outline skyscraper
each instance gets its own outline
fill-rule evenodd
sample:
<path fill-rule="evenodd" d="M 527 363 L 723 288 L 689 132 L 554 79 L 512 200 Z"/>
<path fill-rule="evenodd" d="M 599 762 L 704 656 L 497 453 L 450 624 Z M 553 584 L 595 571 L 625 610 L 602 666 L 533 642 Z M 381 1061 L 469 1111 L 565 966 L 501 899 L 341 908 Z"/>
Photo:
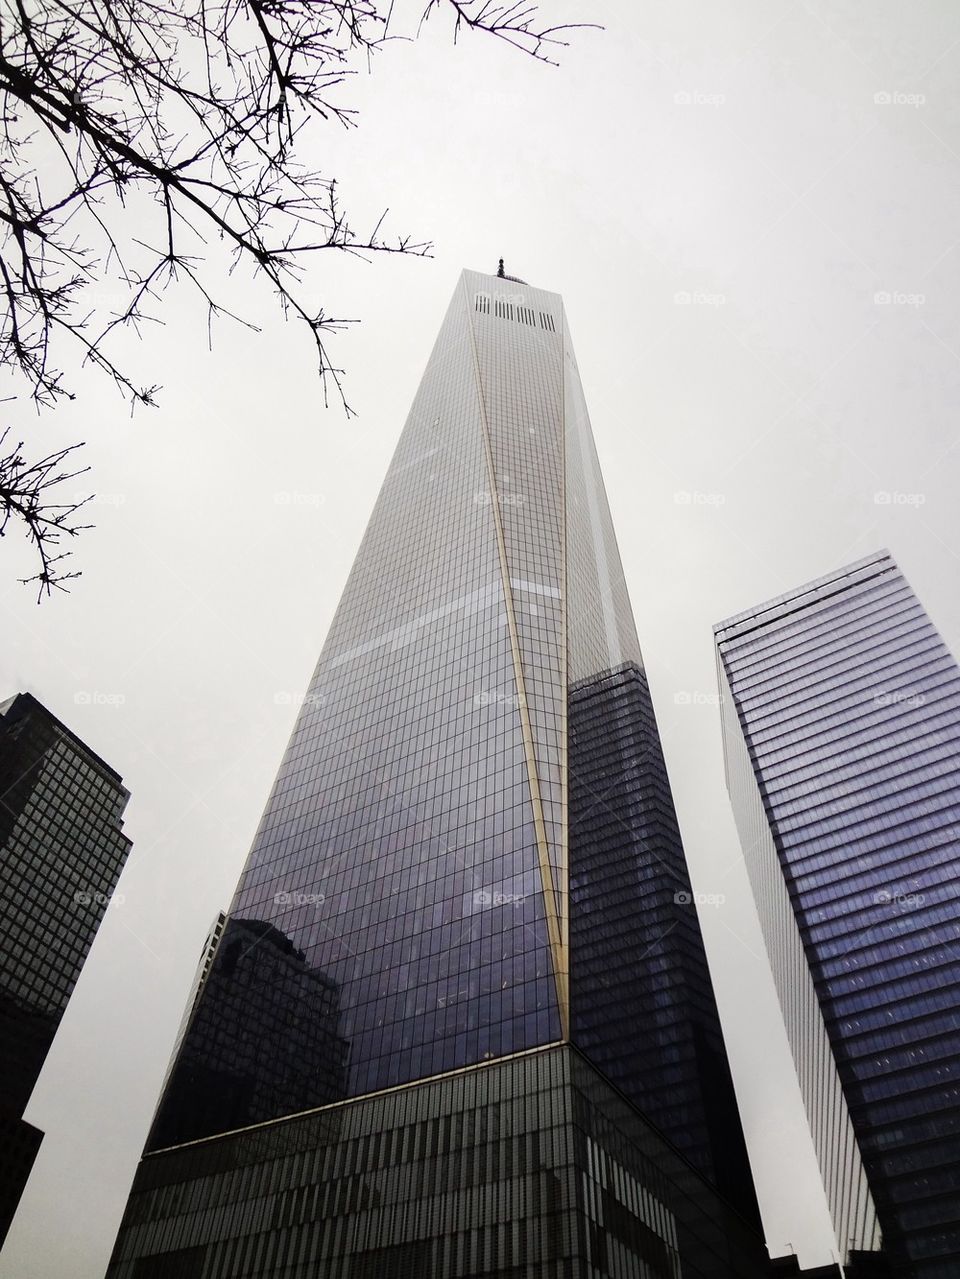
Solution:
<path fill-rule="evenodd" d="M 740 615 L 716 627 L 728 783 L 842 1254 L 847 1248 L 875 1249 L 881 1229 L 894 1274 L 926 1279 L 947 1279 L 960 1273 L 960 879 L 957 868 L 960 803 L 960 670 L 890 554 L 878 553 Z"/>
<path fill-rule="evenodd" d="M 156 1118 L 114 1255 L 115 1277 L 224 1274 L 263 1251 L 262 1276 L 320 1258 L 334 1274 L 394 1276 L 653 1274 L 755 1274 L 758 1239 L 715 1192 L 716 1187 L 755 1223 L 752 1182 L 650 698 L 561 299 L 511 277 L 462 273 L 337 611 Z M 265 1176 L 274 1197 L 258 1216 L 252 1205 Z"/>
<path fill-rule="evenodd" d="M 19 694 L 0 703 L 0 989 L 0 1210 L 0 1244 L 5 1237 L 44 1134 L 21 1117 L 130 849 L 121 820 L 128 796 L 119 776 L 30 694 Z"/>

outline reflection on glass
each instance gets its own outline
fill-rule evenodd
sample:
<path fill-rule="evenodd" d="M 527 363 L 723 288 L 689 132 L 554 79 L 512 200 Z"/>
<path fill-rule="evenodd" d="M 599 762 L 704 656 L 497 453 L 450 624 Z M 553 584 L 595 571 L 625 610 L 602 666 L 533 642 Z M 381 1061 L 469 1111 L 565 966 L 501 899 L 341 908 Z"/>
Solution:
<path fill-rule="evenodd" d="M 229 919 L 167 1087 L 168 1104 L 158 1114 L 147 1148 L 165 1147 L 186 1139 L 242 1127 L 282 1113 L 293 1113 L 338 1100 L 344 1096 L 349 1046 L 339 1034 L 339 991 L 326 975 L 310 967 L 288 937 L 265 920 Z"/>
<path fill-rule="evenodd" d="M 807 1107 L 841 1241 L 873 1241 L 872 1199 L 895 1273 L 937 1279 L 960 1272 L 960 910 L 957 864 L 960 823 L 960 670 L 891 556 L 878 553 L 720 625 L 716 635 L 725 695 L 725 730 L 729 782 Z M 798 991 L 806 983 L 811 991 L 800 1017 Z M 789 957 L 783 943 L 791 928 L 795 940 Z M 859 1188 L 861 1158 L 870 1194 Z"/>

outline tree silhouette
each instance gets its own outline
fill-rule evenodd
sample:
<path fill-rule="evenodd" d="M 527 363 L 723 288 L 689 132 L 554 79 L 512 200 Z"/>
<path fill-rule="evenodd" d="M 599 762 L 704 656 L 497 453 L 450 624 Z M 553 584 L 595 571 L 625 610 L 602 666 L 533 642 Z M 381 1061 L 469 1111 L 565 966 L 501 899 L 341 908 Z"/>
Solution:
<path fill-rule="evenodd" d="M 389 38 L 390 0 L 49 0 L 29 8 L 24 0 L 3 0 L 0 45 L 0 367 L 13 372 L 39 407 L 75 397 L 65 367 L 91 365 L 110 378 L 134 406 L 154 404 L 158 387 L 139 383 L 117 358 L 115 336 L 158 320 L 163 289 L 175 280 L 192 288 L 210 320 L 226 315 L 249 324 L 217 300 L 224 270 L 245 263 L 270 286 L 283 313 L 307 328 L 311 336 L 326 403 L 331 390 L 349 415 L 340 372 L 328 357 L 328 337 L 349 322 L 318 307 L 301 289 L 305 268 L 321 252 L 428 255 L 431 243 L 385 232 L 383 215 L 370 230 L 356 231 L 342 205 L 336 183 L 302 160 L 304 131 L 317 120 L 351 127 L 356 113 L 342 98 L 356 64 L 380 51 Z M 36 580 L 41 596 L 67 580 L 54 536 L 79 531 L 74 514 L 46 500 L 72 449 L 28 464 L 20 445 L 0 461 L 0 535 L 12 518 L 24 521 L 42 559 Z M 542 24 L 537 5 L 473 0 L 428 0 L 420 23 L 444 8 L 452 14 L 454 40 L 464 30 L 486 33 L 546 62 L 573 27 Z M 25 476 L 35 485 L 25 506 L 20 492 Z M 218 242 L 232 255 L 226 267 Z"/>

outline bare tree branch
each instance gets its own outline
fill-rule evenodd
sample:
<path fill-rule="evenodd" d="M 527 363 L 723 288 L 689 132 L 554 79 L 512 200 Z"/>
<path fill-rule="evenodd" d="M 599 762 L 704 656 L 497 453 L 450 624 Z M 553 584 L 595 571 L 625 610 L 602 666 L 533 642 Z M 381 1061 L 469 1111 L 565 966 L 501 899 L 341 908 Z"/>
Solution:
<path fill-rule="evenodd" d="M 133 406 L 154 404 L 157 389 L 120 362 L 119 334 L 160 319 L 162 293 L 173 282 L 192 286 L 211 320 L 222 315 L 242 321 L 222 300 L 223 247 L 235 265 L 246 263 L 276 296 L 282 312 L 309 332 L 326 401 L 331 391 L 350 415 L 339 369 L 331 362 L 327 340 L 350 321 L 330 315 L 302 290 L 305 273 L 318 253 L 430 255 L 429 241 L 385 232 L 383 215 L 369 232 L 357 231 L 342 206 L 337 181 L 298 161 L 302 131 L 312 120 L 352 127 L 356 116 L 345 97 L 358 60 L 368 59 L 384 46 L 392 5 L 386 0 L 4 0 L 0 0 L 0 367 L 25 381 L 31 399 L 42 408 L 74 396 L 69 371 L 87 364 L 106 374 Z M 543 62 L 562 44 L 569 27 L 540 24 L 536 4 L 469 0 L 428 0 L 421 21 L 448 7 L 455 39 L 462 28 L 489 33 Z M 49 592 L 47 560 L 39 576 Z"/>
<path fill-rule="evenodd" d="M 82 444 L 72 445 L 32 462 L 23 457 L 23 441 L 19 441 L 9 452 L 0 452 L 0 537 L 6 536 L 11 519 L 23 525 L 27 536 L 39 558 L 40 572 L 20 581 L 38 584 L 38 602 L 55 588 L 65 590 L 64 583 L 81 575 L 76 571 L 67 571 L 63 562 L 71 554 L 60 550 L 61 537 L 65 534 L 72 537 L 93 526 L 77 523 L 77 514 L 89 500 L 56 502 L 51 494 L 52 489 L 85 473 L 89 468 L 71 469 L 68 461 Z M 6 444 L 9 432 L 7 427 L 0 435 L 0 451 Z"/>
<path fill-rule="evenodd" d="M 549 54 L 568 45 L 565 35 L 572 31 L 591 28 L 598 29 L 597 24 L 587 23 L 541 25 L 538 4 L 519 0 L 515 3 L 505 3 L 498 0 L 428 0 L 420 23 L 427 21 L 434 11 L 451 7 L 455 14 L 454 41 L 463 28 L 491 34 L 540 61 L 557 65 Z"/>

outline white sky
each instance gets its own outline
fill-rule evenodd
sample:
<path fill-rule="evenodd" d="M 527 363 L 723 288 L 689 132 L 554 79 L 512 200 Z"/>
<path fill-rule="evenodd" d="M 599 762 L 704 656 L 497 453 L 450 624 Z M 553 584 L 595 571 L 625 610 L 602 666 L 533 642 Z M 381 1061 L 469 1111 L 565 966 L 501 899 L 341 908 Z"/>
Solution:
<path fill-rule="evenodd" d="M 201 946 L 215 911 L 228 903 L 315 659 L 461 266 L 493 271 L 502 253 L 510 272 L 564 295 L 651 681 L 696 890 L 726 898 L 701 913 L 772 1252 L 798 1249 L 806 1265 L 828 1261 L 831 1235 L 723 784 L 711 623 L 883 546 L 890 547 L 955 652 L 960 651 L 960 429 L 956 409 L 960 384 L 960 10 L 944 2 L 728 0 L 716 3 L 547 0 L 546 13 L 603 21 L 606 31 L 578 33 L 555 70 L 486 40 L 465 37 L 454 51 L 439 17 L 419 44 L 394 44 L 351 89 L 362 126 L 347 137 L 321 128 L 311 145 L 361 223 L 389 204 L 395 228 L 436 242 L 432 261 L 323 259 L 310 283 L 329 311 L 364 319 L 336 348 L 359 420 L 323 409 L 306 340 L 241 272 L 227 289 L 262 326 L 258 335 L 222 323 L 208 353 L 205 320 L 185 291 L 167 296 L 166 323 L 128 353 L 145 380 L 163 383 L 160 409 L 133 417 L 103 380 L 85 378 L 79 401 L 37 418 L 20 408 L 9 419 L 41 449 L 83 437 L 99 494 L 94 528 L 76 545 L 81 581 L 42 607 L 13 578 L 29 563 L 7 539 L 0 564 L 0 696 L 29 689 L 121 772 L 132 794 L 125 825 L 136 846 L 26 1114 L 48 1134 L 0 1263 L 0 1279 L 101 1279 Z"/>

